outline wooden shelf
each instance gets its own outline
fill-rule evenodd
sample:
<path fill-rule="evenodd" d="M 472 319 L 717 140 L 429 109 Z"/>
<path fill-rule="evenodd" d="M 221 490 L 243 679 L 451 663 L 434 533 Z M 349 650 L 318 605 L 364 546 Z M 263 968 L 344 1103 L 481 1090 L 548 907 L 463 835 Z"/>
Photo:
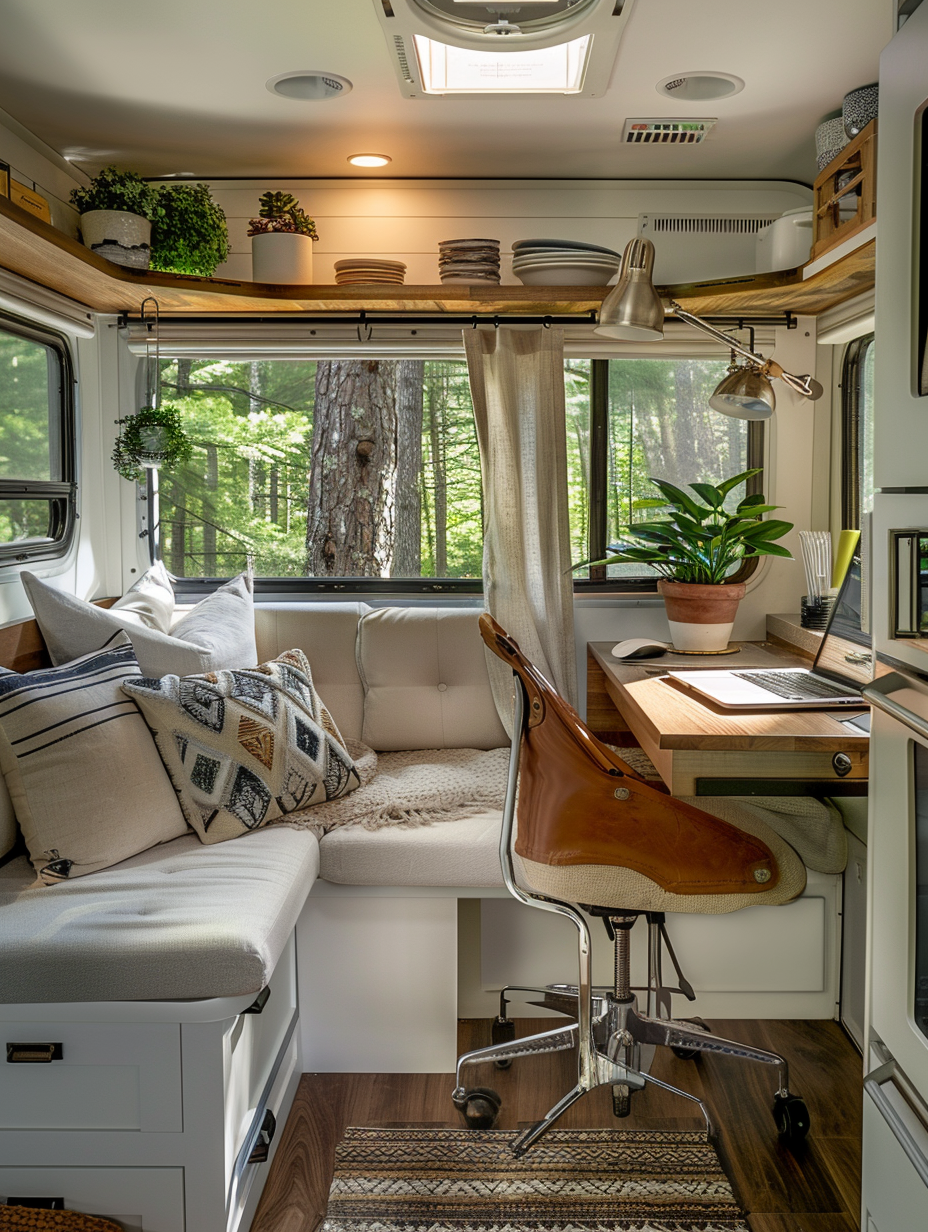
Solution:
<path fill-rule="evenodd" d="M 0 266 L 66 296 L 98 313 L 138 312 L 143 298 L 156 296 L 163 316 L 284 313 L 384 312 L 576 315 L 580 317 L 598 309 L 607 289 L 592 287 L 460 286 L 342 287 L 332 285 L 280 286 L 125 269 L 99 257 L 77 241 L 0 197 Z M 662 296 L 676 299 L 686 309 L 700 315 L 736 317 L 780 315 L 786 313 L 816 315 L 874 286 L 875 242 L 868 243 L 804 282 L 801 269 L 706 283 L 658 287 Z"/>

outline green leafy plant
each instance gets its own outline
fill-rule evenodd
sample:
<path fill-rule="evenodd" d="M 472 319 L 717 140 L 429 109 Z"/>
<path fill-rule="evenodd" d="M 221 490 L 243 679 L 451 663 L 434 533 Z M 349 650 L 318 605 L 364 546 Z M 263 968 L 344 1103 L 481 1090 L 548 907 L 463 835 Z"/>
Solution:
<path fill-rule="evenodd" d="M 667 481 L 650 477 L 663 496 L 636 501 L 635 508 L 667 510 L 663 517 L 633 524 L 627 528 L 627 542 L 610 546 L 611 555 L 600 561 L 583 562 L 589 564 L 635 563 L 651 565 L 666 579 L 684 583 L 723 584 L 733 567 L 743 560 L 763 556 L 792 557 L 787 549 L 776 542 L 792 529 L 794 524 L 780 520 L 765 520 L 764 516 L 780 507 L 766 504 L 763 494 L 747 495 L 732 513 L 724 508 L 726 497 L 738 486 L 760 472 L 756 467 L 717 484 L 695 483 L 688 485 L 696 495 L 697 500 Z"/>
<path fill-rule="evenodd" d="M 122 171 L 111 165 L 105 168 L 92 180 L 90 185 L 72 190 L 69 199 L 80 214 L 96 210 L 113 210 L 131 212 L 157 224 L 161 216 L 160 194 L 156 187 L 146 182 L 134 172 Z"/>
<path fill-rule="evenodd" d="M 142 481 L 145 468 L 155 465 L 164 470 L 171 470 L 189 459 L 192 453 L 192 444 L 183 427 L 179 411 L 168 403 L 159 407 L 145 406 L 137 413 L 116 421 L 122 428 L 113 450 L 112 459 L 115 468 L 122 477 L 130 481 Z"/>
<path fill-rule="evenodd" d="M 315 241 L 319 238 L 316 229 L 315 222 L 303 211 L 295 197 L 291 193 L 267 191 L 259 198 L 260 218 L 250 219 L 248 236 L 277 232 L 286 232 L 306 235 Z"/>
<path fill-rule="evenodd" d="M 225 213 L 213 200 L 206 184 L 175 184 L 162 187 L 159 194 L 160 216 L 152 231 L 151 268 L 166 272 L 210 276 L 218 265 L 229 256 L 229 241 Z"/>

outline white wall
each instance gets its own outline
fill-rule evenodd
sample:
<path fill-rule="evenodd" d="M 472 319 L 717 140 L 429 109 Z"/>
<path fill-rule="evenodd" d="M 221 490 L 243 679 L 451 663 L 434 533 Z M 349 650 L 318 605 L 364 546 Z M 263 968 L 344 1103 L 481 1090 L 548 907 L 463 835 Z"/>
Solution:
<path fill-rule="evenodd" d="M 76 238 L 78 214 L 67 200 L 72 189 L 88 182 L 85 173 L 74 167 L 7 113 L 0 109 L 0 160 L 10 164 L 12 178 L 39 192 L 49 203 L 53 225 Z"/>
<path fill-rule="evenodd" d="M 250 240 L 247 236 L 248 220 L 258 214 L 258 198 L 266 189 L 291 192 L 315 221 L 320 238 L 314 245 L 314 282 L 333 283 L 335 262 L 343 258 L 363 256 L 401 260 L 407 264 L 406 282 L 412 284 L 437 284 L 437 244 L 442 240 L 473 236 L 500 239 L 504 283 L 517 283 L 511 272 L 511 243 L 522 238 L 560 238 L 586 241 L 620 250 L 637 232 L 640 213 L 772 216 L 811 202 L 811 190 L 793 183 L 746 181 L 717 182 L 689 181 L 449 181 L 357 180 L 337 181 L 209 181 L 214 198 L 227 214 L 232 254 L 216 275 L 247 280 L 251 277 Z M 691 264 L 669 268 L 658 255 L 657 281 L 679 281 L 753 271 L 753 241 L 748 241 L 734 268 L 724 266 L 726 239 L 717 247 L 722 261 L 703 271 Z M 689 254 L 705 255 L 715 250 L 714 237 L 701 237 L 689 246 Z"/>

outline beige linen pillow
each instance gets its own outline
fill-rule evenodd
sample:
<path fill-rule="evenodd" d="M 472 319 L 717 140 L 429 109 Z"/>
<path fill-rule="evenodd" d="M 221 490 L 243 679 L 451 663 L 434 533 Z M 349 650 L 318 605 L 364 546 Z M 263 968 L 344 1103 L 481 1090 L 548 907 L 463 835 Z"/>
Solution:
<path fill-rule="evenodd" d="M 252 670 L 221 671 L 192 676 L 126 680 L 122 689 L 141 707 L 175 787 L 187 820 L 205 843 L 221 842 L 261 827 L 293 811 L 346 794 L 360 785 L 360 778 L 337 727 L 313 686 L 309 664 L 301 650 L 292 650 Z"/>
<path fill-rule="evenodd" d="M 254 614 L 251 578 L 243 574 L 224 585 L 197 605 L 168 633 L 173 607 L 162 629 L 142 623 L 138 610 L 128 614 L 120 608 L 103 609 L 49 585 L 26 571 L 21 576 L 54 665 L 60 665 L 105 646 L 116 629 L 124 629 L 131 641 L 143 675 L 156 678 L 169 673 L 185 675 L 232 667 L 251 667 L 257 663 L 254 630 Z M 144 576 L 151 581 L 151 571 Z"/>
<path fill-rule="evenodd" d="M 45 885 L 99 870 L 188 831 L 175 794 L 139 710 L 122 691 L 121 684 L 141 675 L 127 635 L 118 629 L 109 646 L 61 667 L 24 674 L 0 674 L 0 765 L 34 866 Z"/>

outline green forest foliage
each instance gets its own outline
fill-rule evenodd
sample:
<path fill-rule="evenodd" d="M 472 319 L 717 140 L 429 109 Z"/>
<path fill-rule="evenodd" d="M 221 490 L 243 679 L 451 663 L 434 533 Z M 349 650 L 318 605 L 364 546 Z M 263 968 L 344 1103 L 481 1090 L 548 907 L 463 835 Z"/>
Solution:
<path fill-rule="evenodd" d="M 53 464 L 49 417 L 51 407 L 58 407 L 57 360 L 45 345 L 0 331 L 0 425 L 0 478 L 43 481 L 60 479 L 59 467 Z M 10 543 L 48 535 L 49 507 L 47 500 L 17 500 L 0 501 L 0 542 Z"/>
<path fill-rule="evenodd" d="M 163 398 L 176 404 L 195 447 L 190 464 L 161 480 L 162 553 L 169 569 L 178 576 L 230 576 L 251 560 L 258 576 L 302 576 L 305 571 L 306 498 L 316 361 L 279 359 L 248 362 L 189 360 L 162 361 Z M 608 536 L 611 543 L 635 516 L 634 501 L 652 494 L 647 478 L 653 474 L 679 484 L 706 477 L 733 475 L 746 467 L 746 424 L 711 413 L 706 400 L 727 366 L 716 360 L 634 360 L 613 360 L 610 365 L 608 452 L 609 500 Z M 465 362 L 427 361 L 424 367 L 421 497 L 421 576 L 480 577 L 482 557 L 482 500 L 480 466 Z M 588 558 L 590 360 L 568 360 L 565 365 L 571 551 L 574 562 Z M 626 573 L 635 567 L 616 566 L 610 573 Z"/>

